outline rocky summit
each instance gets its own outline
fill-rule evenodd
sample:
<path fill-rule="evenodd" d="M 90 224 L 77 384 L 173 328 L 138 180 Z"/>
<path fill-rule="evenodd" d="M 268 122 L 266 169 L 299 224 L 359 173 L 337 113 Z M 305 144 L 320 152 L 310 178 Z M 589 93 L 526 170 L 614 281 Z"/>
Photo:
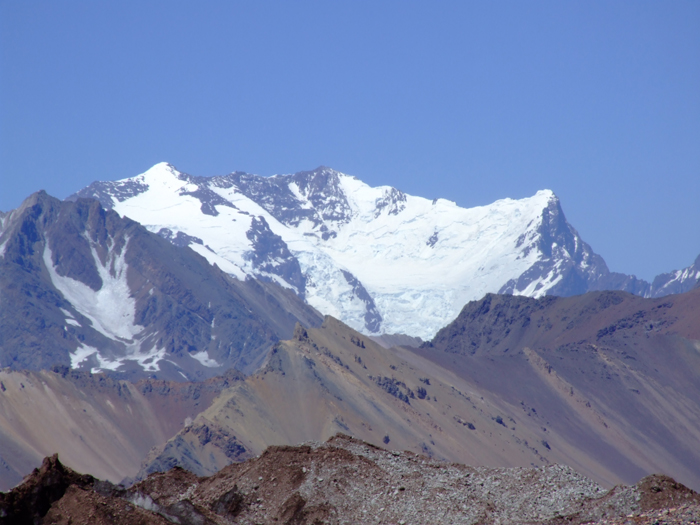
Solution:
<path fill-rule="evenodd" d="M 193 525 L 278 523 L 283 524 L 474 524 L 483 523 L 571 524 L 596 523 L 675 524 L 696 523 L 700 516 L 700 495 L 667 477 L 651 476 L 632 486 L 618 486 L 608 491 L 567 467 L 556 465 L 538 468 L 478 468 L 440 462 L 408 452 L 390 452 L 341 434 L 326 442 L 268 448 L 259 457 L 226 468 L 211 477 L 201 478 L 181 469 L 155 474 L 128 489 L 78 474 L 60 464 L 57 457 L 46 458 L 43 464 L 8 494 L 0 494 L 0 524 L 108 524 L 131 525 L 147 523 Z"/>

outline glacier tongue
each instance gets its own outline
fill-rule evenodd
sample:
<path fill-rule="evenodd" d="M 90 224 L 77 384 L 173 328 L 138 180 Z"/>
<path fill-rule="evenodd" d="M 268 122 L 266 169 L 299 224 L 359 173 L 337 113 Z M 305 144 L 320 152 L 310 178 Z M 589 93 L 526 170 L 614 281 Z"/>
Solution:
<path fill-rule="evenodd" d="M 186 244 L 233 276 L 243 280 L 248 275 L 271 280 L 294 290 L 322 313 L 333 315 L 366 334 L 401 333 L 427 339 L 456 316 L 466 302 L 501 291 L 538 297 L 570 283 L 573 271 L 581 281 L 598 271 L 591 262 L 594 255 L 564 219 L 556 196 L 548 189 L 522 200 L 502 199 L 490 205 L 466 209 L 444 199 L 430 200 L 405 194 L 392 187 L 370 187 L 358 179 L 327 168 L 266 178 L 238 172 L 218 177 L 193 177 L 161 162 L 140 176 L 115 182 L 96 182 L 76 195 L 99 198 L 103 204 L 176 242 Z"/>

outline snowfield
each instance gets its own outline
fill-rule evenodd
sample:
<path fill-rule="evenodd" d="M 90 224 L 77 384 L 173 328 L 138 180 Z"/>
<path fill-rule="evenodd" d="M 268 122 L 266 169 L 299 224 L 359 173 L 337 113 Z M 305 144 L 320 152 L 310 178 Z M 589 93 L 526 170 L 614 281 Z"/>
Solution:
<path fill-rule="evenodd" d="M 139 176 L 115 182 L 96 182 L 76 195 L 98 197 L 103 204 L 177 243 L 186 244 L 215 265 L 240 280 L 253 275 L 292 289 L 322 313 L 332 315 L 366 334 L 401 333 L 427 339 L 456 317 L 465 303 L 499 291 L 538 297 L 547 293 L 563 279 L 565 269 L 575 267 L 585 272 L 590 258 L 587 246 L 564 220 L 569 248 L 543 236 L 555 227 L 550 224 L 559 209 L 558 198 L 548 189 L 521 200 L 503 199 L 486 206 L 465 209 L 446 199 L 430 200 L 405 194 L 392 187 L 371 187 L 358 179 L 327 168 L 266 178 L 242 173 L 206 178 L 186 175 L 162 162 Z M 134 338 L 133 323 L 125 322 L 119 330 L 109 322 L 102 329 L 119 337 Z M 107 320 L 128 319 L 128 311 L 105 313 Z M 99 298 L 90 298 L 85 316 L 93 320 L 90 308 L 99 308 Z M 69 293 L 85 293 L 56 280 Z M 117 281 L 104 280 L 116 294 Z"/>

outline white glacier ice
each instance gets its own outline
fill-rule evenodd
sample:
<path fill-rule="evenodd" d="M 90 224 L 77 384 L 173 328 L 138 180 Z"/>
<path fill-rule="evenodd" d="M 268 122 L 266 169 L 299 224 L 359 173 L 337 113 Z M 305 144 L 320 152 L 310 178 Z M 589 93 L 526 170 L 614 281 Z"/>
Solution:
<path fill-rule="evenodd" d="M 113 203 L 114 210 L 139 222 L 155 232 L 165 228 L 202 239 L 203 244 L 192 243 L 190 247 L 231 275 L 241 279 L 248 275 L 261 275 L 252 267 L 250 255 L 254 247 L 246 235 L 251 228 L 253 217 L 263 217 L 272 232 L 282 238 L 297 261 L 306 279 L 306 301 L 324 314 L 336 316 L 354 328 L 367 333 L 366 316 L 369 307 L 345 277 L 347 271 L 358 280 L 372 299 L 382 319 L 379 333 L 402 333 L 427 339 L 456 316 L 467 301 L 481 299 L 487 292 L 498 292 L 509 280 L 517 278 L 543 257 L 536 245 L 544 211 L 556 198 L 550 190 L 539 191 L 532 197 L 518 200 L 503 199 L 486 206 L 465 209 L 446 199 L 430 200 L 403 194 L 390 187 L 371 187 L 354 177 L 328 170 L 338 180 L 337 189 L 347 202 L 350 214 L 339 221 L 323 219 L 320 224 L 302 216 L 297 222 L 283 222 L 235 185 L 216 177 L 193 183 L 168 164 L 162 163 L 133 179 L 149 188 L 135 196 Z M 298 210 L 314 210 L 309 187 L 302 190 L 298 183 L 284 176 L 276 176 L 275 180 L 285 184 Z M 526 289 L 515 289 L 513 293 L 534 296 L 543 295 L 562 278 L 559 273 L 552 272 L 528 283 Z M 215 205 L 216 215 L 204 213 L 199 198 L 182 194 L 205 186 L 231 205 Z M 345 213 L 335 193 L 328 202 L 326 212 Z M 266 273 L 266 277 L 288 287 L 293 286 L 274 273 Z M 324 240 L 320 230 L 325 226 L 336 233 Z M 270 260 L 270 269 L 280 264 L 281 260 Z"/>

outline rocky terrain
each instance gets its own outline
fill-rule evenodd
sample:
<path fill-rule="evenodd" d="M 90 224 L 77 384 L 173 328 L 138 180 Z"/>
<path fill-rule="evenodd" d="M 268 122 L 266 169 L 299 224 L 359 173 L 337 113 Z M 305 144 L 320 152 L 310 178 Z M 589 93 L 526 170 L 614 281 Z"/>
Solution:
<path fill-rule="evenodd" d="M 276 344 L 263 369 L 228 388 L 186 428 L 150 454 L 139 477 L 177 464 L 199 475 L 211 475 L 228 464 L 262 452 L 268 446 L 327 439 L 340 431 L 380 446 L 420 453 L 439 459 L 484 466 L 518 466 L 566 464 L 608 488 L 619 483 L 631 483 L 651 473 L 665 473 L 694 488 L 700 488 L 700 391 L 696 378 L 700 376 L 699 329 L 700 289 L 670 298 L 645 299 L 622 292 L 596 292 L 573 298 L 494 296 L 467 305 L 458 319 L 420 349 L 401 347 L 386 349 L 329 316 L 320 329 L 297 328 L 294 339 Z"/>
<path fill-rule="evenodd" d="M 0 524 L 120 524 L 171 523 L 200 525 L 273 523 L 288 524 L 475 524 L 498 523 L 581 524 L 586 523 L 695 524 L 700 517 L 700 495 L 665 476 L 649 476 L 633 486 L 618 486 L 608 491 L 567 467 L 557 465 L 535 468 L 493 469 L 445 463 L 408 452 L 390 452 L 341 434 L 324 443 L 311 443 L 293 447 L 271 447 L 254 459 L 230 466 L 206 479 L 180 469 L 156 474 L 126 490 L 65 468 L 55 456 L 47 459 L 22 484 L 7 494 L 0 494 Z"/>
<path fill-rule="evenodd" d="M 39 191 L 4 218 L 0 240 L 0 366 L 20 370 L 51 369 L 55 365 L 96 372 L 118 373 L 120 378 L 154 378 L 174 380 L 200 380 L 222 374 L 232 366 L 247 373 L 259 367 L 272 343 L 291 336 L 296 321 L 308 326 L 320 325 L 322 317 L 293 293 L 271 282 L 233 279 L 190 249 L 176 246 L 129 219 L 105 209 L 95 200 L 80 199 L 75 202 L 62 202 Z"/>

